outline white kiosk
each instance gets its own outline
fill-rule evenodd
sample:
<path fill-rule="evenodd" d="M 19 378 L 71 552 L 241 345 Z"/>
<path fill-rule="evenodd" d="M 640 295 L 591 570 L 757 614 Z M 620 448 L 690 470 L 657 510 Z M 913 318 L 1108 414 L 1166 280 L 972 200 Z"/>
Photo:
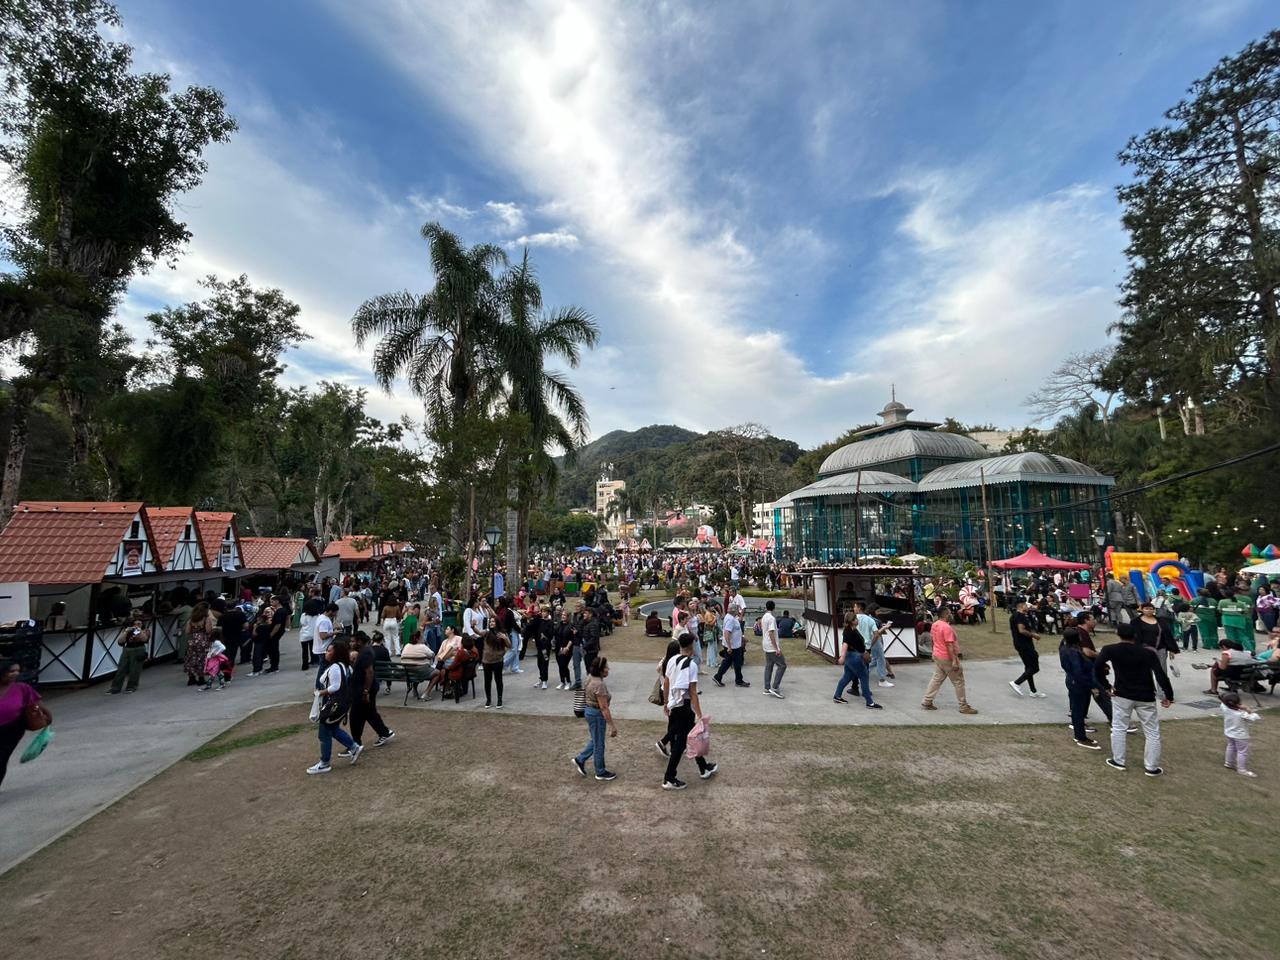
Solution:
<path fill-rule="evenodd" d="M 882 636 L 885 658 L 891 661 L 915 660 L 920 656 L 915 629 L 916 617 L 915 590 L 918 573 L 914 567 L 880 565 L 864 566 L 809 567 L 797 572 L 806 581 L 804 617 L 808 649 L 833 662 L 838 659 L 842 626 L 847 613 L 852 612 L 854 601 L 863 601 L 876 607 L 876 617 L 888 628 Z"/>

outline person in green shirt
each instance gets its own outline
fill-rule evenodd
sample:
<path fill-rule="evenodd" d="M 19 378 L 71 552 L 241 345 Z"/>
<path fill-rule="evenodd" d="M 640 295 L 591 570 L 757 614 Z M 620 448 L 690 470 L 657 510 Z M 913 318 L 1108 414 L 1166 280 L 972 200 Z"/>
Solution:
<path fill-rule="evenodd" d="M 408 614 L 402 617 L 401 622 L 401 635 L 402 645 L 407 645 L 411 640 L 418 628 L 418 624 L 421 616 L 421 609 L 420 604 L 414 604 Z"/>
<path fill-rule="evenodd" d="M 1212 597 L 1207 588 L 1200 588 L 1193 604 L 1193 610 L 1196 616 L 1198 624 L 1197 630 L 1201 644 L 1206 649 L 1219 649 L 1219 637 L 1218 630 L 1220 623 L 1218 607 L 1218 602 Z"/>
<path fill-rule="evenodd" d="M 1240 643 L 1243 649 L 1252 653 L 1255 648 L 1253 614 L 1253 609 L 1247 594 L 1230 594 L 1217 604 L 1227 639 Z"/>

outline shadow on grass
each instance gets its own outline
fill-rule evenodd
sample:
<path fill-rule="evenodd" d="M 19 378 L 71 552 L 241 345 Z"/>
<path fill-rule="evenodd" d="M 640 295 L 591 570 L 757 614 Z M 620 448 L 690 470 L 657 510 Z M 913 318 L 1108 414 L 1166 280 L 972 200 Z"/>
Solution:
<path fill-rule="evenodd" d="M 288 725 L 270 728 L 243 736 L 227 738 L 218 738 L 188 754 L 186 760 L 198 762 L 213 759 L 239 749 L 261 745 L 294 735 L 312 727 L 311 723 L 297 723 Z"/>

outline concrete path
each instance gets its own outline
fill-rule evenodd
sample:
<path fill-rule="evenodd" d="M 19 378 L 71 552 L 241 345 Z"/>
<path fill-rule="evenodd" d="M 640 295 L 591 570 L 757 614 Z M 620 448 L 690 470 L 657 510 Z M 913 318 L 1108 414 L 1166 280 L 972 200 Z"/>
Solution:
<path fill-rule="evenodd" d="M 57 740 L 37 762 L 20 766 L 15 755 L 0 793 L 0 874 L 132 790 L 257 709 L 283 703 L 298 703 L 298 720 L 305 718 L 313 687 L 313 672 L 299 670 L 295 643 L 284 642 L 286 668 L 273 675 L 249 679 L 243 669 L 227 690 L 202 693 L 186 686 L 180 667 L 170 664 L 146 670 L 137 694 L 109 696 L 105 684 L 78 691 L 50 692 L 47 701 L 56 718 Z M 763 695 L 761 653 L 750 646 L 745 677 L 753 686 L 735 689 L 730 672 L 726 689 L 703 683 L 703 709 L 715 722 L 735 724 L 892 725 L 911 726 L 1015 724 L 1059 724 L 1067 737 L 1067 701 L 1053 637 L 1043 643 L 1039 688 L 1049 695 L 1044 699 L 1018 698 L 1006 683 L 1022 671 L 1018 659 L 966 663 L 967 698 L 980 714 L 960 716 L 949 684 L 938 694 L 936 711 L 922 711 L 920 701 L 933 669 L 928 661 L 895 666 L 896 686 L 872 689 L 883 710 L 868 710 L 859 698 L 842 705 L 831 702 L 841 667 L 792 667 L 782 685 L 784 701 Z M 533 689 L 536 663 L 531 655 L 523 662 L 524 673 L 504 677 L 504 714 L 572 716 L 572 692 L 554 690 L 555 665 L 548 690 Z M 657 664 L 614 662 L 609 679 L 617 719 L 662 721 L 662 710 L 647 702 Z M 1162 715 L 1170 720 L 1211 715 L 1189 703 L 1206 702 L 1207 671 L 1191 669 L 1191 662 L 1208 663 L 1212 655 L 1202 652 L 1177 658 L 1184 676 L 1173 681 L 1179 702 Z M 484 710 L 483 680 L 477 679 L 475 700 L 410 702 L 409 711 Z M 394 728 L 404 691 L 399 685 L 392 696 L 379 700 L 386 720 Z M 1102 720 L 1095 706 L 1094 721 Z"/>
<path fill-rule="evenodd" d="M 706 677 L 700 688 L 703 711 L 719 723 L 741 724 L 882 725 L 925 726 L 948 725 L 1063 724 L 1067 723 L 1068 706 L 1063 674 L 1057 660 L 1056 644 L 1049 638 L 1041 647 L 1052 647 L 1052 657 L 1042 655 L 1037 687 L 1048 696 L 1043 699 L 1016 696 L 1007 683 L 1023 671 L 1017 656 L 1002 661 L 973 661 L 964 665 L 967 699 L 980 713 L 975 716 L 959 715 L 951 683 L 945 683 L 935 702 L 937 711 L 925 711 L 919 706 L 933 670 L 930 661 L 896 665 L 894 688 L 873 687 L 873 697 L 884 709 L 872 710 L 846 692 L 847 704 L 835 704 L 832 698 L 843 667 L 790 667 L 782 684 L 783 700 L 764 696 L 762 654 L 752 648 L 743 677 L 752 687 L 735 688 L 730 671 L 724 688 L 717 688 Z M 656 664 L 612 662 L 608 682 L 613 695 L 612 709 L 619 720 L 662 720 L 662 710 L 646 701 L 657 675 Z M 532 689 L 537 664 L 526 658 L 523 675 L 505 675 L 504 712 L 539 715 L 572 715 L 572 692 Z M 1206 711 L 1187 704 L 1209 699 L 1200 692 L 1208 686 L 1208 671 L 1191 669 L 1194 662 L 1209 663 L 1212 655 L 1198 651 L 1177 658 L 1183 677 L 1172 681 L 1179 701 L 1161 714 L 1168 719 L 1203 717 Z M 466 698 L 460 706 L 451 701 L 409 702 L 412 709 L 465 710 L 484 709 L 483 679 L 477 677 L 475 701 Z M 1102 716 L 1094 706 L 1095 719 Z"/>

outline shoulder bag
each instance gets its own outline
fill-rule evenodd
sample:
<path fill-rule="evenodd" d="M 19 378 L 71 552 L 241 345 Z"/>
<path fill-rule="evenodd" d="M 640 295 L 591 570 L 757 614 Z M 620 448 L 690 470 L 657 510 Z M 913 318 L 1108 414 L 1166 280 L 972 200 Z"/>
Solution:
<path fill-rule="evenodd" d="M 652 690 L 648 697 L 648 702 L 657 706 L 664 706 L 665 700 L 663 690 L 663 678 L 659 677 L 655 682 Z"/>

